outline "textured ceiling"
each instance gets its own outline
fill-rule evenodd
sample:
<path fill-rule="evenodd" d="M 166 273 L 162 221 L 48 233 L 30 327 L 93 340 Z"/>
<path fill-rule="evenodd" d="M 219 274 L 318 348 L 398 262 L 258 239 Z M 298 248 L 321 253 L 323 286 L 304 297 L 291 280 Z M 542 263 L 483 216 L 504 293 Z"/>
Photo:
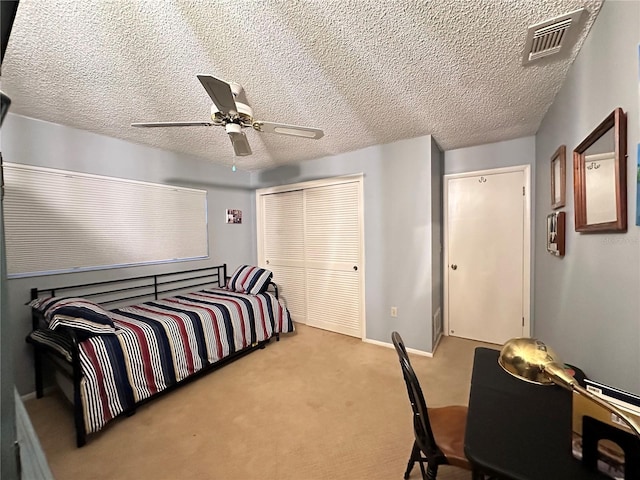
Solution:
<path fill-rule="evenodd" d="M 168 150 L 192 154 L 217 163 L 231 165 L 234 159 L 232 147 L 222 127 L 139 129 L 129 127 L 132 121 L 208 121 L 211 102 L 195 75 L 208 74 L 242 84 L 257 119 L 323 128 L 325 136 L 319 141 L 246 131 L 254 155 L 236 158 L 238 169 L 253 170 L 349 151 L 431 133 L 444 150 L 533 135 L 561 85 L 601 6 L 601 0 L 437 0 L 425 1 L 333 0 L 287 1 L 125 0 L 21 0 L 2 67 L 1 87 L 12 99 L 11 112 Z M 523 68 L 522 55 L 527 27 L 584 6 L 588 12 L 583 16 L 577 42 L 562 58 L 543 60 Z"/>

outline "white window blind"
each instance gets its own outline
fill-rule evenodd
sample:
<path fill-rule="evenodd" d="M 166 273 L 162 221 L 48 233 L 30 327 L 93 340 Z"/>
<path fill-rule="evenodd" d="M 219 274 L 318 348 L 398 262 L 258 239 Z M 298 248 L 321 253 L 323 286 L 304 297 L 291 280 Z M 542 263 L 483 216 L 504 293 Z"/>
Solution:
<path fill-rule="evenodd" d="M 5 188 L 4 208 L 8 277 L 19 277 L 203 258 L 208 256 L 206 191 L 81 173 L 15 164 L 4 164 Z"/>

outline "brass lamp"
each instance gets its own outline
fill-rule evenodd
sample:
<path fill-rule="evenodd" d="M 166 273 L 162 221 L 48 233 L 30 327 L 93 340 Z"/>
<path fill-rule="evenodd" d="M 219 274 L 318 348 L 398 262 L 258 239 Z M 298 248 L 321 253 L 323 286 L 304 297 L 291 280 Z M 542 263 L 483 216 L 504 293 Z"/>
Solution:
<path fill-rule="evenodd" d="M 501 350 L 498 362 L 503 369 L 517 378 L 533 383 L 546 385 L 555 384 L 581 395 L 622 419 L 635 434 L 640 439 L 640 427 L 636 421 L 615 406 L 590 392 L 578 384 L 577 380 L 566 373 L 554 351 L 539 340 L 531 338 L 514 338 L 506 342 Z"/>

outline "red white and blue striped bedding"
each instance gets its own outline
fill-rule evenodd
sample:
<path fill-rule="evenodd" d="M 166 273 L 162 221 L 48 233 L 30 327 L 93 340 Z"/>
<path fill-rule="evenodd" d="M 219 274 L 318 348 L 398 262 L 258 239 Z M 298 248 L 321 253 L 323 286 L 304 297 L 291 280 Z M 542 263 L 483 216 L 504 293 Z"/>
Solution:
<path fill-rule="evenodd" d="M 91 337 L 80 344 L 80 357 L 83 375 L 81 388 L 86 434 L 98 431 L 111 419 L 143 400 L 190 376 L 205 367 L 247 347 L 268 339 L 276 333 L 292 332 L 294 327 L 287 309 L 269 292 L 251 295 L 220 289 L 210 289 L 112 310 L 109 314 L 117 328 L 116 334 Z"/>

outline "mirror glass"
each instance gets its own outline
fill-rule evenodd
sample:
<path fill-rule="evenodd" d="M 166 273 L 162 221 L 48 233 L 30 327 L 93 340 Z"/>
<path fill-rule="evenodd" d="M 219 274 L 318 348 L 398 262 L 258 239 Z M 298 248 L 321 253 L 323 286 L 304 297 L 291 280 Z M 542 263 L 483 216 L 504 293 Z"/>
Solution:
<path fill-rule="evenodd" d="M 576 231 L 585 232 L 596 231 L 607 232 L 626 231 L 627 226 L 626 209 L 626 117 L 622 109 L 615 109 L 574 151 L 574 176 L 576 216 Z"/>
<path fill-rule="evenodd" d="M 586 208 L 586 224 L 596 224 L 615 221 L 617 217 L 616 206 L 616 181 L 614 131 L 610 129 L 584 152 L 585 172 Z"/>
<path fill-rule="evenodd" d="M 556 151 L 551 158 L 551 198 L 552 208 L 555 209 L 565 206 L 565 193 L 566 177 L 565 168 L 566 146 L 562 144 Z"/>
<path fill-rule="evenodd" d="M 555 181 L 554 183 L 553 200 L 553 204 L 560 202 L 561 198 L 561 184 L 559 181 Z M 556 158 L 553 163 L 553 173 L 554 179 L 559 179 L 561 174 L 560 167 L 560 161 Z"/>

